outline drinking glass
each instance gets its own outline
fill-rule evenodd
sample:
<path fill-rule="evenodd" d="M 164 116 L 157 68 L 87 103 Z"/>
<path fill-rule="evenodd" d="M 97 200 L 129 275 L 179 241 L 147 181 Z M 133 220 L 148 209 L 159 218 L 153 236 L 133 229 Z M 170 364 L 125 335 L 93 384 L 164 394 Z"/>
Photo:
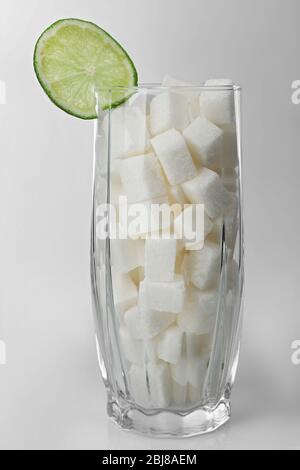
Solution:
<path fill-rule="evenodd" d="M 98 119 L 95 126 L 94 178 L 91 236 L 91 273 L 97 349 L 100 368 L 107 394 L 107 413 L 121 428 L 151 435 L 185 437 L 213 431 L 228 421 L 231 413 L 231 393 L 238 365 L 242 311 L 243 283 L 243 238 L 241 168 L 240 87 L 231 83 L 222 85 L 176 86 L 143 85 L 135 87 L 97 90 Z"/>

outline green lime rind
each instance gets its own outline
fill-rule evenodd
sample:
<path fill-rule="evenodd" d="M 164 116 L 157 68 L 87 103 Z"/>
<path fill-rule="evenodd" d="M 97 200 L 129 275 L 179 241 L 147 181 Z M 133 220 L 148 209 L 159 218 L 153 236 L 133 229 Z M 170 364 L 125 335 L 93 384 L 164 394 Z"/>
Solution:
<path fill-rule="evenodd" d="M 101 90 L 101 101 L 100 106 L 103 110 L 117 107 L 126 101 L 133 93 L 126 88 L 138 86 L 138 75 L 132 60 L 124 49 L 111 35 L 95 24 L 91 22 L 73 18 L 59 20 L 52 24 L 42 33 L 37 41 L 34 51 L 33 63 L 35 72 L 38 80 L 46 94 L 55 105 L 70 115 L 86 120 L 97 118 L 96 103 L 96 90 Z"/>

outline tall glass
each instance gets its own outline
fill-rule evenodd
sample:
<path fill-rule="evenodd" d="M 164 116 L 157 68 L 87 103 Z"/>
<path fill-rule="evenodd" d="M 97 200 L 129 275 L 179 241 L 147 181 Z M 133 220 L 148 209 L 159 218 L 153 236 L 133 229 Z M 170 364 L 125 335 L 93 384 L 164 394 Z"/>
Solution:
<path fill-rule="evenodd" d="M 240 88 L 232 84 L 205 86 L 181 86 L 167 87 L 148 85 L 125 89 L 97 90 L 99 116 L 95 129 L 94 185 L 91 241 L 91 271 L 97 347 L 100 367 L 107 393 L 107 414 L 123 428 L 158 436 L 190 436 L 215 430 L 230 418 L 231 392 L 237 369 L 239 351 L 243 284 L 243 242 L 241 176 Z M 128 98 L 115 108 L 111 105 L 119 94 Z"/>

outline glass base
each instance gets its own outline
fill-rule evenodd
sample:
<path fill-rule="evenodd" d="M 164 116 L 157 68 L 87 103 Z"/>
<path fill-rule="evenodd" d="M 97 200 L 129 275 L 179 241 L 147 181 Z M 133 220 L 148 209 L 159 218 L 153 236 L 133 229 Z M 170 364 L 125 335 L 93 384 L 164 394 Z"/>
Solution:
<path fill-rule="evenodd" d="M 121 408 L 119 404 L 112 400 L 109 401 L 107 407 L 109 417 L 122 429 L 154 437 L 175 437 L 179 438 L 190 437 L 213 432 L 223 425 L 229 420 L 231 415 L 230 404 L 228 400 L 224 399 L 214 408 L 210 408 L 204 407 L 185 412 L 158 410 L 149 411 L 126 404 L 125 408 Z"/>

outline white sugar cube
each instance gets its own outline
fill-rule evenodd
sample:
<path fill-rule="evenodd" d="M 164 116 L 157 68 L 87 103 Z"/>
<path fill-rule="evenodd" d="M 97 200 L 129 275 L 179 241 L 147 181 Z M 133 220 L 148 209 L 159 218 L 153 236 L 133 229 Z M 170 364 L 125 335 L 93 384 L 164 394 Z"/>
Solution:
<path fill-rule="evenodd" d="M 126 103 L 126 105 L 127 109 L 134 108 L 134 109 L 138 109 L 145 115 L 147 115 L 149 111 L 149 94 L 145 91 L 141 89 L 136 93 L 135 93 L 130 97 Z"/>
<path fill-rule="evenodd" d="M 156 282 L 150 281 L 146 279 L 141 283 L 145 288 L 146 295 L 145 295 L 148 306 L 150 309 L 159 311 L 164 312 L 168 312 L 172 313 L 177 314 L 181 312 L 183 307 L 185 296 L 185 288 L 184 279 L 182 275 L 178 275 L 176 274 L 173 282 Z"/>
<path fill-rule="evenodd" d="M 182 205 L 187 204 L 189 202 L 181 186 L 180 185 L 176 185 L 174 186 L 170 186 L 169 189 L 170 201 L 172 204 L 177 203 Z"/>
<path fill-rule="evenodd" d="M 170 373 L 168 365 L 162 362 L 159 363 L 149 363 L 147 367 L 147 372 L 148 376 L 150 396 L 149 395 L 151 405 L 158 408 L 163 408 L 168 407 L 172 399 L 172 385 Z"/>
<path fill-rule="evenodd" d="M 209 87 L 224 87 L 224 89 L 215 90 L 213 89 L 201 91 L 200 104 L 201 112 L 208 119 L 219 126 L 222 126 L 230 124 L 234 122 L 235 112 L 234 93 L 232 88 L 233 86 L 233 81 L 228 79 L 216 79 L 212 80 L 208 80 L 204 83 Z M 227 90 L 226 87 L 230 87 Z"/>
<path fill-rule="evenodd" d="M 189 372 L 188 367 L 188 362 L 186 357 L 184 354 L 179 360 L 176 364 L 171 364 L 170 367 L 171 376 L 175 382 L 183 387 L 187 385 L 188 383 Z"/>
<path fill-rule="evenodd" d="M 125 313 L 124 318 L 125 324 L 128 331 L 131 337 L 135 339 L 142 340 L 148 340 L 153 338 L 164 331 L 170 325 L 174 322 L 175 316 L 169 313 L 150 310 L 141 310 L 137 307 L 133 307 Z"/>
<path fill-rule="evenodd" d="M 201 250 L 190 251 L 187 257 L 187 270 L 189 274 L 191 282 L 198 288 L 203 290 L 212 288 L 218 281 L 220 273 L 221 257 L 220 247 L 217 245 L 207 240 Z"/>
<path fill-rule="evenodd" d="M 177 243 L 175 239 L 152 239 L 148 238 L 145 243 L 145 275 L 148 280 L 159 282 L 169 282 L 174 280 L 176 255 L 177 252 L 176 247 Z"/>
<path fill-rule="evenodd" d="M 189 112 L 187 100 L 182 94 L 176 93 L 172 92 L 164 92 L 159 94 L 152 99 L 150 106 L 150 131 L 153 136 L 164 132 L 172 128 L 179 130 L 185 129 L 189 123 Z"/>
<path fill-rule="evenodd" d="M 149 403 L 149 395 L 147 381 L 147 376 L 146 369 L 144 365 L 135 365 L 135 364 L 130 367 L 129 373 L 130 383 L 130 389 L 131 395 L 136 403 L 142 406 L 148 407 Z"/>
<path fill-rule="evenodd" d="M 175 129 L 169 129 L 169 130 L 151 139 L 152 145 L 159 159 L 168 180 L 171 185 L 175 185 L 191 179 L 197 175 L 197 171 L 182 134 Z"/>
<path fill-rule="evenodd" d="M 134 364 L 138 364 L 142 365 L 144 362 L 144 344 L 142 340 L 134 340 L 126 328 L 122 327 L 120 330 L 120 336 L 122 351 L 128 361 Z"/>
<path fill-rule="evenodd" d="M 183 312 L 178 315 L 177 322 L 181 330 L 188 333 L 194 333 L 198 335 L 206 335 L 212 332 L 214 327 L 217 310 L 218 298 L 217 291 L 214 290 L 210 291 L 200 291 L 192 287 L 187 290 L 186 300 Z"/>
<path fill-rule="evenodd" d="M 110 126 L 108 126 L 109 118 L 109 114 L 106 115 L 103 121 L 103 128 L 106 141 L 109 137 L 111 160 L 146 153 L 150 148 L 150 136 L 147 124 L 147 116 L 142 112 L 140 107 L 131 107 L 127 106 L 114 109 L 110 113 Z"/>
<path fill-rule="evenodd" d="M 128 274 L 121 274 L 116 272 L 112 269 L 112 276 L 113 294 L 115 307 L 118 313 L 121 314 L 137 303 L 138 295 L 138 291 L 136 286 Z"/>
<path fill-rule="evenodd" d="M 232 198 L 229 192 L 223 186 L 220 176 L 215 172 L 207 168 L 201 168 L 201 169 L 197 177 L 189 181 L 182 183 L 183 190 L 191 203 L 204 204 L 205 210 L 210 218 L 214 219 L 217 217 L 231 204 Z"/>
<path fill-rule="evenodd" d="M 157 343 L 159 336 L 160 335 L 150 338 L 152 339 L 147 339 L 143 342 L 144 348 L 144 355 L 145 361 L 146 363 L 150 362 L 155 363 L 155 362 L 159 362 L 159 359 L 157 355 Z"/>
<path fill-rule="evenodd" d="M 176 364 L 179 360 L 181 356 L 182 350 L 183 338 L 183 334 L 182 330 L 175 325 L 169 327 L 166 331 L 161 334 L 158 340 L 157 349 L 157 353 L 159 358 L 169 363 Z"/>
<path fill-rule="evenodd" d="M 195 91 L 191 88 L 194 86 L 189 83 L 183 81 L 172 77 L 167 74 L 162 81 L 162 85 L 166 87 L 173 87 L 172 90 L 174 92 L 183 94 L 186 98 L 188 102 L 188 108 L 190 120 L 195 119 L 200 113 L 199 92 Z"/>
<path fill-rule="evenodd" d="M 216 90 L 210 89 L 212 90 L 202 91 L 200 98 L 200 103 L 201 111 L 206 117 L 208 119 L 216 124 L 221 126 L 230 124 L 234 122 L 235 112 L 234 94 L 232 89 Z M 232 80 L 222 79 L 207 80 L 205 85 L 212 87 L 215 86 L 233 87 L 233 83 Z"/>
<path fill-rule="evenodd" d="M 144 201 L 153 198 L 166 195 L 167 191 L 164 181 L 163 175 L 158 161 L 154 154 L 148 154 L 129 158 L 122 160 L 120 167 L 120 173 L 122 184 L 130 202 L 135 202 Z"/>
<path fill-rule="evenodd" d="M 223 131 L 218 127 L 209 121 L 204 116 L 200 116 L 195 120 L 183 131 L 183 135 L 190 151 L 195 160 L 199 161 L 202 165 L 209 166 L 213 164 L 214 162 L 219 160 L 222 152 L 223 136 Z"/>
<path fill-rule="evenodd" d="M 128 239 L 110 239 L 111 261 L 112 265 L 117 272 L 123 273 L 127 273 L 132 270 L 140 266 L 144 266 L 144 242 L 141 240 L 134 240 L 128 238 Z"/>
<path fill-rule="evenodd" d="M 124 320 L 126 327 L 127 330 L 129 334 L 132 338 L 140 340 L 144 339 L 144 332 L 141 313 L 138 307 L 134 306 L 125 312 L 124 316 Z"/>
<path fill-rule="evenodd" d="M 126 142 L 126 146 L 125 157 L 142 154 L 147 152 L 150 148 L 150 135 L 147 126 L 147 115 L 142 112 L 138 107 L 125 107 L 125 125 L 128 132 L 128 141 Z"/>
<path fill-rule="evenodd" d="M 212 229 L 213 227 L 213 223 L 209 218 L 204 210 L 204 206 L 198 205 L 190 205 L 183 210 L 174 221 L 174 230 L 176 235 L 179 240 L 182 240 L 185 246 L 185 249 L 191 250 L 195 249 L 202 248 L 205 239 Z"/>
<path fill-rule="evenodd" d="M 176 317 L 175 315 L 167 312 L 163 312 L 151 310 L 141 310 L 141 320 L 142 324 L 143 338 L 148 339 L 154 338 L 156 336 L 161 333 L 165 330 L 175 321 Z"/>

